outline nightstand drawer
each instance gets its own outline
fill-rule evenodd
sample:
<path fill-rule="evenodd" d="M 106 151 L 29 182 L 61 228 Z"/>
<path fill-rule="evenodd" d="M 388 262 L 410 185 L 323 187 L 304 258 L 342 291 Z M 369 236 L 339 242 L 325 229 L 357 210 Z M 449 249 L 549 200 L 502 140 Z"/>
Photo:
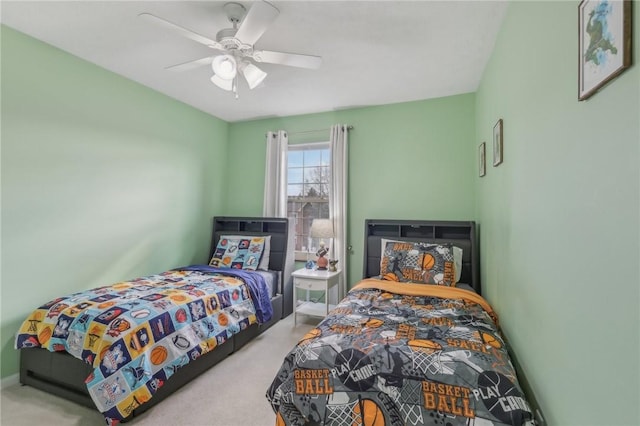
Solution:
<path fill-rule="evenodd" d="M 326 290 L 326 280 L 317 280 L 302 278 L 297 278 L 297 276 L 294 280 L 294 286 L 301 289 L 312 290 Z"/>

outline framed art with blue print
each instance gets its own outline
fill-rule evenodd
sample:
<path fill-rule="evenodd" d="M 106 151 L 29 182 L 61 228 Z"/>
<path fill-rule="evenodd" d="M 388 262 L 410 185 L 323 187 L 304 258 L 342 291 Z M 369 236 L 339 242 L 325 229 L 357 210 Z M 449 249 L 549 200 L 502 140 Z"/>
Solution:
<path fill-rule="evenodd" d="M 582 101 L 587 99 L 620 74 L 631 65 L 632 4 L 631 0 L 583 0 L 579 5 L 579 100 Z"/>

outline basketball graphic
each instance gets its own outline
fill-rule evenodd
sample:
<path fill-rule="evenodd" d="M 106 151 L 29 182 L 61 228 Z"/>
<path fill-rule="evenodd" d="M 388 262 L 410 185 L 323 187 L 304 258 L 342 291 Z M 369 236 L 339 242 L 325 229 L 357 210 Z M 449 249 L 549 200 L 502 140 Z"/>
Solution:
<path fill-rule="evenodd" d="M 101 309 L 105 309 L 115 305 L 116 302 L 112 301 L 108 301 L 103 303 L 102 303 L 98 305 L 98 308 Z"/>
<path fill-rule="evenodd" d="M 39 342 L 43 345 L 44 345 L 48 342 L 51 337 L 52 333 L 52 331 L 50 327 L 46 327 L 39 333 L 38 338 Z"/>
<path fill-rule="evenodd" d="M 353 409 L 352 416 L 353 421 L 351 426 L 385 426 L 384 414 L 381 409 L 373 400 L 367 399 L 362 399 L 356 403 Z"/>
<path fill-rule="evenodd" d="M 170 297 L 173 301 L 178 302 L 183 302 L 187 300 L 187 298 L 186 296 L 181 294 L 176 294 L 178 295 L 171 295 Z"/>
<path fill-rule="evenodd" d="M 367 355 L 360 351 L 352 348 L 347 348 L 339 353 L 335 359 L 336 372 L 338 371 L 338 377 L 342 383 L 352 391 L 366 391 L 372 388 L 376 379 L 376 371 L 371 361 Z"/>
<path fill-rule="evenodd" d="M 159 365 L 163 363 L 167 358 L 168 352 L 165 346 L 156 346 L 151 352 L 150 358 L 151 362 L 155 365 Z"/>
<path fill-rule="evenodd" d="M 434 267 L 435 263 L 435 259 L 433 255 L 429 253 L 425 253 L 423 256 L 422 261 L 422 269 L 429 270 L 430 270 Z"/>
<path fill-rule="evenodd" d="M 477 386 L 481 401 L 491 414 L 504 423 L 512 425 L 521 425 L 532 419 L 531 410 L 520 391 L 509 378 L 502 374 L 494 371 L 483 371 L 478 377 Z"/>
<path fill-rule="evenodd" d="M 410 346 L 412 350 L 426 352 L 434 352 L 442 349 L 442 346 L 436 342 L 431 340 L 416 339 L 408 341 L 408 345 Z"/>
<path fill-rule="evenodd" d="M 226 314 L 222 312 L 218 315 L 218 322 L 221 326 L 225 327 L 228 323 L 228 318 Z"/>
<path fill-rule="evenodd" d="M 175 314 L 175 318 L 178 323 L 183 323 L 187 321 L 187 314 L 185 309 L 181 308 L 177 310 Z"/>
<path fill-rule="evenodd" d="M 370 328 L 376 328 L 380 327 L 384 323 L 382 320 L 375 318 L 371 318 L 364 323 L 364 326 Z"/>
<path fill-rule="evenodd" d="M 483 342 L 499 350 L 502 346 L 501 342 L 494 336 L 488 333 L 484 332 L 481 333 L 481 338 Z"/>

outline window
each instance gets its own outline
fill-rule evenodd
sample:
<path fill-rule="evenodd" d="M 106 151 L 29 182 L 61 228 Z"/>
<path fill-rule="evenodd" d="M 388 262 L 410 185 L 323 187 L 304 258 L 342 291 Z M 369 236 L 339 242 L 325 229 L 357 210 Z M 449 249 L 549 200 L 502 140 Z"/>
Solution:
<path fill-rule="evenodd" d="M 307 260 L 308 253 L 315 253 L 319 244 L 319 240 L 309 238 L 309 230 L 314 218 L 329 218 L 329 200 L 331 184 L 330 169 L 329 165 L 331 160 L 329 142 L 308 144 L 292 145 L 288 146 L 287 185 L 287 215 L 295 224 L 295 244 L 296 260 Z"/>

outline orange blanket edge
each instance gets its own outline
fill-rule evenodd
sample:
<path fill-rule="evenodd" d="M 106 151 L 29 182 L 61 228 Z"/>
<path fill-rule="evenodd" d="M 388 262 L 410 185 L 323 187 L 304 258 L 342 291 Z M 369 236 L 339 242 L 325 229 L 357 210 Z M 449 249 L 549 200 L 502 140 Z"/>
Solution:
<path fill-rule="evenodd" d="M 373 288 L 398 294 L 414 296 L 430 296 L 455 299 L 463 299 L 480 305 L 488 313 L 498 326 L 498 317 L 489 304 L 484 298 L 476 293 L 464 289 L 446 286 L 388 281 L 370 278 L 361 280 L 351 290 Z"/>

